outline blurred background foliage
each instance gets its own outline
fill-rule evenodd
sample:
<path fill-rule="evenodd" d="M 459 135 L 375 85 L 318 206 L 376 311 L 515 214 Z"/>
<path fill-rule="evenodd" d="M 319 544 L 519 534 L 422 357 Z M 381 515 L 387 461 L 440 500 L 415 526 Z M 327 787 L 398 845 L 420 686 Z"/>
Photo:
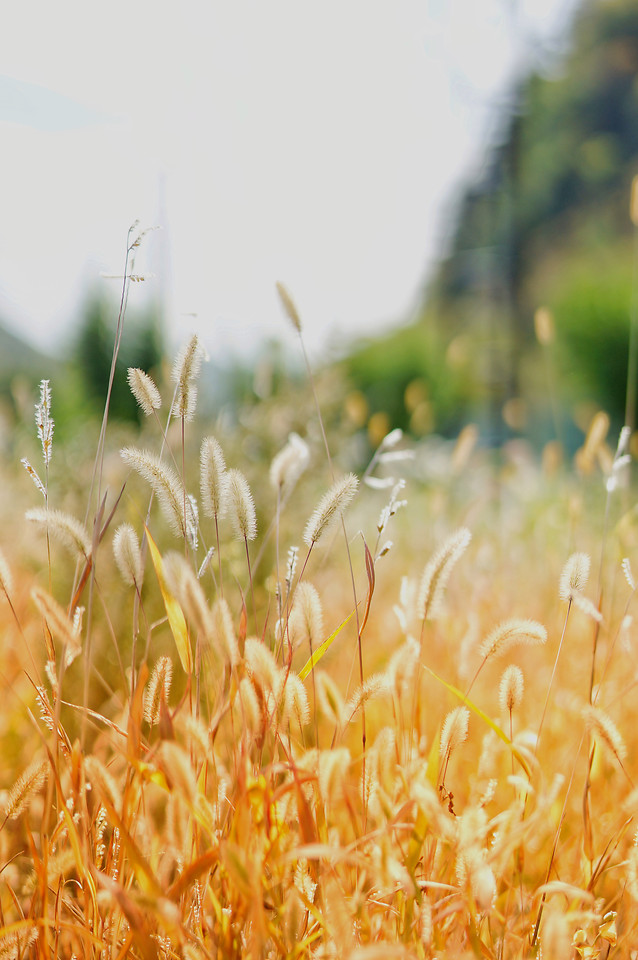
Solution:
<path fill-rule="evenodd" d="M 387 410 L 391 423 L 421 433 L 434 429 L 448 435 L 469 419 L 477 420 L 495 443 L 521 431 L 539 441 L 548 440 L 554 431 L 544 359 L 534 336 L 534 313 L 540 305 L 550 309 L 555 323 L 553 374 L 566 434 L 586 402 L 607 409 L 616 425 L 623 422 L 627 373 L 627 357 L 635 256 L 630 215 L 631 182 L 638 171 L 638 7 L 633 0 L 598 0 L 582 4 L 574 22 L 569 51 L 562 61 L 524 79 L 512 93 L 511 104 L 503 108 L 500 138 L 490 151 L 479 181 L 468 186 L 459 198 L 448 252 L 427 287 L 416 322 L 355 350 L 342 364 L 355 387 L 363 393 L 371 411 Z M 406 386 L 420 382 L 425 405 L 416 417 Z"/>
<path fill-rule="evenodd" d="M 632 308 L 635 251 L 630 210 L 631 183 L 638 170 L 638 5 L 632 0 L 585 0 L 577 10 L 568 51 L 559 60 L 520 80 L 502 109 L 498 137 L 486 156 L 480 176 L 460 193 L 449 226 L 448 248 L 427 285 L 415 320 L 378 339 L 353 344 L 345 356 L 322 375 L 342 404 L 341 417 L 373 446 L 387 430 L 399 426 L 418 437 L 434 433 L 453 437 L 469 420 L 478 423 L 484 442 L 495 445 L 521 434 L 540 445 L 558 434 L 574 448 L 580 441 L 585 409 L 605 408 L 617 427 L 624 419 L 629 321 Z M 118 303 L 95 291 L 86 303 L 74 337 L 54 363 L 0 330 L 0 385 L 5 423 L 30 405 L 40 376 L 56 377 L 56 406 L 59 428 L 101 415 L 110 367 Z M 303 388 L 284 351 L 271 343 L 255 369 L 234 361 L 219 368 L 212 360 L 202 381 L 202 403 L 216 413 L 223 406 L 234 417 L 240 408 L 286 391 L 298 395 Z M 115 418 L 134 421 L 140 415 L 124 380 L 127 366 L 140 366 L 154 374 L 166 356 L 161 304 L 138 313 L 129 308 L 111 409 Z M 555 338 L 544 350 L 534 336 L 534 314 L 539 307 L 547 307 L 554 318 Z M 25 400 L 25 383 L 31 384 L 28 405 Z"/>

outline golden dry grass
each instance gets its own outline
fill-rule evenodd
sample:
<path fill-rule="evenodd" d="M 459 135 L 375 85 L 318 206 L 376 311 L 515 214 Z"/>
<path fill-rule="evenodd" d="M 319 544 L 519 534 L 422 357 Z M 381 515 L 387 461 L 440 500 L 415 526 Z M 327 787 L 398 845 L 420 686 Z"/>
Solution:
<path fill-rule="evenodd" d="M 14 580 L 1 595 L 3 709 L 1 710 L 0 957 L 630 958 L 638 946 L 638 850 L 633 819 L 638 804 L 635 759 L 638 754 L 633 590 L 620 563 L 637 548 L 630 491 L 620 483 L 606 491 L 601 472 L 549 478 L 534 464 L 509 461 L 495 469 L 479 451 L 460 469 L 451 450 L 436 482 L 419 482 L 420 456 L 411 464 L 385 457 L 401 445 L 395 433 L 377 453 L 371 474 L 411 468 L 407 488 L 378 490 L 362 484 L 351 504 L 320 499 L 349 468 L 346 447 L 330 467 L 318 432 L 308 451 L 296 440 L 269 480 L 269 463 L 239 451 L 250 449 L 250 437 L 221 434 L 219 451 L 227 458 L 201 483 L 213 506 L 202 510 L 199 522 L 185 493 L 199 486 L 199 444 L 205 434 L 197 423 L 184 427 L 192 383 L 184 369 L 176 379 L 185 402 L 165 437 L 159 420 L 139 438 L 128 438 L 126 464 L 107 438 L 100 487 L 105 507 L 88 511 L 89 552 L 81 535 L 57 543 L 58 508 L 80 518 L 76 477 L 66 496 L 63 476 L 45 485 L 51 522 L 28 527 L 19 517 L 6 517 L 2 547 Z M 121 579 L 110 548 L 116 528 L 129 522 L 137 535 L 144 563 L 141 583 L 135 542 L 125 538 L 130 572 Z M 333 527 L 302 539 L 316 505 L 332 504 Z M 224 511 L 226 470 L 246 470 L 242 485 L 236 484 L 235 522 Z M 155 445 L 153 470 L 130 472 L 131 446 Z M 588 582 L 581 561 L 578 575 L 560 575 L 571 554 L 580 550 L 593 558 Z M 39 492 L 10 475 L 17 503 L 32 507 Z M 260 424 L 259 442 L 271 443 L 279 422 L 270 409 Z M 517 665 L 516 694 L 498 696 L 504 670 Z M 53 479 L 57 465 L 55 447 L 49 470 Z"/>

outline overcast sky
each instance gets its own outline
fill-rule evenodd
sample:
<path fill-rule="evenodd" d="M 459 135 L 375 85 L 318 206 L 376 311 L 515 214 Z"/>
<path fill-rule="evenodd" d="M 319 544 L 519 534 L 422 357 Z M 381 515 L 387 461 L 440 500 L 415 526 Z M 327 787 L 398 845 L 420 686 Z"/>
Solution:
<path fill-rule="evenodd" d="M 411 317 L 431 266 L 444 247 L 456 185 L 480 168 L 511 74 L 542 47 L 551 52 L 576 0 L 223 0 L 112 0 L 108 3 L 25 1 L 12 5 L 0 39 L 0 315 L 6 324 L 46 349 L 63 343 L 91 283 L 117 289 L 117 282 L 100 275 L 122 273 L 126 233 L 135 218 L 145 226 L 162 225 L 138 256 L 137 270 L 157 275 L 131 291 L 133 305 L 154 290 L 165 295 L 170 340 L 199 331 L 212 355 L 256 345 L 269 335 L 289 336 L 275 293 L 275 281 L 284 280 L 297 302 L 314 352 Z"/>

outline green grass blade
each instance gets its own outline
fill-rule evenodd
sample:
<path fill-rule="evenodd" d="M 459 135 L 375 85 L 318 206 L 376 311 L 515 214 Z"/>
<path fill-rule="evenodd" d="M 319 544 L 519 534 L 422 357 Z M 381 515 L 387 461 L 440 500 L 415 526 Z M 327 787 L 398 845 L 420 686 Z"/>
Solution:
<path fill-rule="evenodd" d="M 527 761 L 521 752 L 499 726 L 479 707 L 457 688 L 440 677 L 430 668 L 424 665 L 424 669 L 428 671 L 433 677 L 464 704 L 496 733 L 496 734 L 509 748 L 523 769 L 528 778 L 531 779 L 531 770 Z"/>
<path fill-rule="evenodd" d="M 299 674 L 300 680 L 305 680 L 315 666 L 322 658 L 341 631 L 353 617 L 354 610 L 336 629 L 317 649 L 302 668 Z"/>

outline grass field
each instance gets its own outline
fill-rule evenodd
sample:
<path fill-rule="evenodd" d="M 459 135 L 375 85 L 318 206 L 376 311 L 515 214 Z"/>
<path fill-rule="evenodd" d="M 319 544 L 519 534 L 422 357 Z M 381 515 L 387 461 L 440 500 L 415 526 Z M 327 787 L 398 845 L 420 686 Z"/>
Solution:
<path fill-rule="evenodd" d="M 55 385 L 43 384 L 37 401 L 38 447 L 29 445 L 28 476 L 19 463 L 4 465 L 0 581 L 2 709 L 0 713 L 0 957 L 325 958 L 630 958 L 638 947 L 638 847 L 636 843 L 636 630 L 633 620 L 638 522 L 628 478 L 627 434 L 617 447 L 603 415 L 596 418 L 575 467 L 549 469 L 514 447 L 492 455 L 468 429 L 450 449 L 410 444 L 395 431 L 383 439 L 366 471 L 352 472 L 351 447 L 339 436 L 325 436 L 309 379 L 307 433 L 287 436 L 296 412 L 272 406 L 231 430 L 195 418 L 202 349 L 193 337 L 174 363 L 172 381 L 155 386 L 142 371 L 129 372 L 130 386 L 148 418 L 140 434 L 104 422 L 102 434 L 56 449 L 54 433 Z M 281 290 L 285 309 L 301 333 L 294 305 Z"/>

